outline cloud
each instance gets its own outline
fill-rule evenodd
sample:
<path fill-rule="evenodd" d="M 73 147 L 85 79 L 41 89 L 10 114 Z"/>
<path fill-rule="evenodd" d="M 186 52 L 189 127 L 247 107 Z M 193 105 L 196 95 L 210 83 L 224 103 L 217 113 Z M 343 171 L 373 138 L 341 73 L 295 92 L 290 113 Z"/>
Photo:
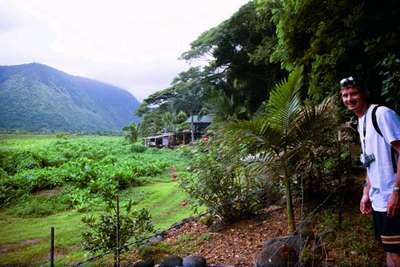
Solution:
<path fill-rule="evenodd" d="M 130 91 L 137 97 L 141 99 L 158 90 L 166 88 L 178 73 L 189 68 L 186 63 L 177 59 L 201 33 L 229 18 L 239 7 L 247 2 L 243 0 L 231 0 L 221 1 L 205 0 L 201 1 L 189 0 L 150 1 L 128 0 L 116 0 L 112 1 L 100 0 L 39 0 L 0 0 L 0 65 L 20 64 L 34 62 L 46 64 L 72 74 L 96 79 L 120 86 Z"/>

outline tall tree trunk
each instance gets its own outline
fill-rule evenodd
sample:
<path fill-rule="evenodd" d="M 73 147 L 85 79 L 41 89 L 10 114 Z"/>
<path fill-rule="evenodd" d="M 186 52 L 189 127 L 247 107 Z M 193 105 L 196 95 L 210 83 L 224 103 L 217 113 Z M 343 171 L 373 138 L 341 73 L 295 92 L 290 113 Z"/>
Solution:
<path fill-rule="evenodd" d="M 290 180 L 287 174 L 287 170 L 285 167 L 285 175 L 284 179 L 285 187 L 287 211 L 288 227 L 288 232 L 290 233 L 294 233 L 295 231 L 295 221 L 293 208 L 292 197 L 291 187 Z"/>
<path fill-rule="evenodd" d="M 190 113 L 191 119 L 191 141 L 193 144 L 194 140 L 194 120 L 193 115 L 194 114 Z"/>

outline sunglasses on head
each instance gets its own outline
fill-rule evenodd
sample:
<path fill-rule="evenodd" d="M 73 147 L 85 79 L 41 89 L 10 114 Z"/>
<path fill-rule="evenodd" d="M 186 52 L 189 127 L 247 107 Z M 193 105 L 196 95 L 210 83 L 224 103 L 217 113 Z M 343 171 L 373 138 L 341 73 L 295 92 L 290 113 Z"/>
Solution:
<path fill-rule="evenodd" d="M 353 86 L 357 84 L 355 80 L 351 75 L 350 77 L 342 79 L 341 81 L 340 79 L 340 86 L 342 87 L 346 87 Z"/>

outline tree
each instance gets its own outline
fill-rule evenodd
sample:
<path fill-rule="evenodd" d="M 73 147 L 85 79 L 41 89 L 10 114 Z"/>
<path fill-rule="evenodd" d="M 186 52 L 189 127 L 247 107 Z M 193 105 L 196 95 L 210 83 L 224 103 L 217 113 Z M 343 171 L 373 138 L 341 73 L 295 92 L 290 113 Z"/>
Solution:
<path fill-rule="evenodd" d="M 127 126 L 122 129 L 125 135 L 125 138 L 131 143 L 135 143 L 137 141 L 138 135 L 138 128 L 136 124 L 134 123 L 133 123 L 128 126 Z"/>
<path fill-rule="evenodd" d="M 163 127 L 162 118 L 162 114 L 163 112 L 157 109 L 155 109 L 145 113 L 141 122 L 138 131 L 140 136 L 144 137 L 156 134 L 162 131 L 162 125 Z"/>
<path fill-rule="evenodd" d="M 119 226 L 118 230 L 119 234 L 119 241 L 118 246 L 119 250 L 126 249 L 129 241 L 138 246 L 144 243 L 144 238 L 150 233 L 154 231 L 149 212 L 145 209 L 137 210 L 132 210 L 132 202 L 130 201 L 125 207 L 125 211 L 123 214 L 119 214 L 117 208 L 109 198 L 107 201 L 107 212 L 101 214 L 97 220 L 95 216 L 85 216 L 81 219 L 87 228 L 82 233 L 82 245 L 85 250 L 94 253 L 106 253 L 112 251 L 114 252 L 114 259 L 116 263 L 117 254 L 118 256 L 121 251 L 117 251 L 117 225 Z"/>
<path fill-rule="evenodd" d="M 172 100 L 172 106 L 175 112 L 179 112 L 182 111 L 189 115 L 191 122 L 191 138 L 194 143 L 194 120 L 193 122 L 194 115 L 198 115 L 203 106 L 203 101 L 204 93 L 202 81 L 202 73 L 199 67 L 194 67 L 196 68 L 191 68 L 187 71 L 181 73 L 176 77 L 172 83 L 172 85 L 176 90 L 177 94 L 175 96 Z"/>
<path fill-rule="evenodd" d="M 338 88 L 338 80 L 346 76 L 356 75 L 362 78 L 374 98 L 378 100 L 383 90 L 385 78 L 379 73 L 388 71 L 381 63 L 393 53 L 399 59 L 400 31 L 400 23 L 397 19 L 400 15 L 400 6 L 396 0 L 385 1 L 385 6 L 376 1 L 351 0 L 337 1 L 300 0 L 296 1 L 290 0 L 277 1 L 265 0 L 257 0 L 257 6 L 260 13 L 268 12 L 268 7 L 272 6 L 273 14 L 273 20 L 276 25 L 277 41 L 269 60 L 279 63 L 290 72 L 295 66 L 304 65 L 304 89 L 309 90 L 302 92 L 303 96 L 310 96 L 317 102 L 328 96 L 337 94 Z M 259 46 L 261 50 L 271 49 L 269 44 Z"/>
<path fill-rule="evenodd" d="M 300 99 L 299 90 L 301 86 L 302 74 L 302 68 L 296 68 L 289 76 L 288 80 L 284 80 L 276 85 L 272 90 L 270 97 L 265 107 L 266 111 L 263 115 L 248 121 L 240 121 L 232 124 L 227 127 L 228 131 L 234 131 L 241 139 L 241 140 L 253 154 L 256 159 L 250 170 L 255 173 L 259 174 L 272 172 L 283 181 L 285 189 L 288 223 L 288 231 L 292 233 L 295 229 L 295 224 L 292 199 L 291 181 L 293 178 L 293 171 L 297 162 L 291 161 L 308 150 L 306 149 L 311 149 L 310 142 L 317 140 L 320 135 L 325 129 L 325 127 L 316 127 L 326 124 L 331 113 L 329 112 L 329 101 L 322 103 L 320 107 L 316 107 L 311 105 L 303 105 Z"/>
<path fill-rule="evenodd" d="M 272 63 L 268 60 L 261 59 L 256 56 L 263 52 L 265 54 L 272 53 L 271 49 L 260 49 L 259 47 L 268 43 L 273 48 L 276 42 L 275 33 L 275 25 L 270 21 L 271 13 L 258 13 L 252 0 L 245 5 L 230 18 L 217 26 L 201 34 L 196 40 L 191 43 L 191 49 L 181 55 L 184 60 L 194 60 L 205 57 L 210 60 L 203 74 L 203 80 L 207 81 L 206 95 L 213 97 L 217 95 L 224 97 L 231 102 L 234 101 L 239 113 L 235 115 L 241 119 L 248 119 L 256 112 L 263 101 L 268 98 L 269 90 L 277 80 L 281 79 L 286 73 L 282 71 L 279 63 Z M 266 27 L 259 27 L 262 23 Z"/>
<path fill-rule="evenodd" d="M 161 115 L 162 120 L 163 124 L 163 130 L 167 131 L 168 132 L 173 132 L 175 133 L 181 130 L 182 130 L 182 128 L 186 126 L 185 122 L 187 118 L 187 114 L 185 112 L 181 111 L 177 114 L 174 112 L 172 113 L 168 111 Z"/>
<path fill-rule="evenodd" d="M 237 99 L 235 95 L 228 96 L 224 91 L 219 91 L 215 90 L 210 92 L 208 96 L 205 104 L 205 108 L 208 114 L 211 114 L 213 117 L 213 121 L 217 123 L 223 123 L 237 120 L 241 118 L 247 118 L 251 115 L 247 113 L 247 109 L 241 104 L 241 99 Z"/>
<path fill-rule="evenodd" d="M 155 93 L 144 100 L 137 112 L 138 115 L 145 115 L 141 127 L 141 133 L 146 134 L 150 132 L 154 134 L 155 133 L 162 130 L 163 126 L 167 126 L 167 128 L 176 128 L 177 126 L 178 120 L 182 119 L 183 113 L 187 114 L 193 118 L 193 115 L 198 114 L 202 108 L 204 103 L 204 86 L 202 78 L 203 74 L 200 67 L 193 67 L 186 71 L 179 73 L 172 82 L 170 87 L 161 91 Z M 194 141 L 194 125 L 192 120 L 191 124 L 192 134 L 192 141 Z M 180 117 L 175 118 L 175 114 Z M 182 120 L 178 123 L 181 124 Z"/>

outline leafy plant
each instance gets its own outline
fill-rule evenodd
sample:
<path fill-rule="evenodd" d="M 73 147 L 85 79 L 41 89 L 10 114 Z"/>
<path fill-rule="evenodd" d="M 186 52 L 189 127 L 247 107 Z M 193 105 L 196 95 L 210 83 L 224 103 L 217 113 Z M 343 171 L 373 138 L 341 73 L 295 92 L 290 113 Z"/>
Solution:
<path fill-rule="evenodd" d="M 267 203 L 276 200 L 272 189 L 266 185 L 266 180 L 259 176 L 252 176 L 247 173 L 245 167 L 246 163 L 240 160 L 239 153 L 237 153 L 238 146 L 228 146 L 229 142 L 220 144 L 221 140 L 217 138 L 211 138 L 206 142 L 200 142 L 198 146 L 197 156 L 191 165 L 192 175 L 188 175 L 181 178 L 180 183 L 182 187 L 191 197 L 198 206 L 204 205 L 208 207 L 211 212 L 227 222 L 231 222 L 241 218 L 253 215 L 263 207 Z"/>
<path fill-rule="evenodd" d="M 142 152 L 146 151 L 147 147 L 141 144 L 133 144 L 131 147 L 131 151 L 134 153 L 144 153 Z"/>
<path fill-rule="evenodd" d="M 122 129 L 124 133 L 126 139 L 131 143 L 135 143 L 137 141 L 138 137 L 138 126 L 134 123 L 133 123 L 128 126 L 127 126 Z"/>
<path fill-rule="evenodd" d="M 303 105 L 300 100 L 299 90 L 302 77 L 302 68 L 296 68 L 289 76 L 288 80 L 285 80 L 277 84 L 273 89 L 270 97 L 266 105 L 266 112 L 261 116 L 249 121 L 241 121 L 232 124 L 227 128 L 241 138 L 243 145 L 247 147 L 248 151 L 253 157 L 251 168 L 252 173 L 260 175 L 263 174 L 273 174 L 281 180 L 284 185 L 287 208 L 288 228 L 288 232 L 294 232 L 295 228 L 294 214 L 292 200 L 293 194 L 292 185 L 294 177 L 294 171 L 298 163 L 297 159 L 314 148 L 313 143 L 320 141 L 327 127 L 322 127 L 332 120 L 331 99 L 328 99 L 320 105 Z"/>
<path fill-rule="evenodd" d="M 86 227 L 86 228 L 82 233 L 82 245 L 83 249 L 94 254 L 97 253 L 104 253 L 112 251 L 114 252 L 114 256 L 128 246 L 128 241 L 138 247 L 144 243 L 144 238 L 150 233 L 154 231 L 153 225 L 149 213 L 146 209 L 137 210 L 132 210 L 132 202 L 130 202 L 126 205 L 122 214 L 119 214 L 119 218 L 117 219 L 117 207 L 108 199 L 108 208 L 106 213 L 102 213 L 97 220 L 93 215 L 83 217 L 82 220 Z M 118 229 L 119 237 L 119 245 L 117 249 L 117 240 L 116 236 L 117 228 L 117 220 L 119 223 Z"/>

